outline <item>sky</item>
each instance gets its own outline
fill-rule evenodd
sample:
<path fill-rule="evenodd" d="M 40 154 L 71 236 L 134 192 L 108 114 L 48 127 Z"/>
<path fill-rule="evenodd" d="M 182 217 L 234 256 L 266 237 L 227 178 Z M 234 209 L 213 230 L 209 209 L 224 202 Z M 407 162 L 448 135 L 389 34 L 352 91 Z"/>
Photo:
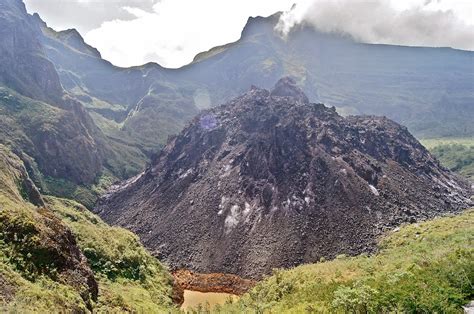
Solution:
<path fill-rule="evenodd" d="M 214 47 L 238 40 L 249 16 L 267 16 L 279 11 L 285 12 L 275 30 L 284 38 L 290 34 L 294 26 L 303 23 L 310 24 L 320 31 L 343 33 L 351 36 L 360 42 L 395 44 L 421 46 L 445 46 L 474 51 L 474 3 L 464 0 L 202 0 L 24 0 L 30 13 L 36 12 L 52 27 L 57 30 L 76 28 L 89 44 L 97 48 L 104 58 L 119 66 L 133 66 L 155 61 L 165 67 L 176 68 L 191 62 L 196 54 Z"/>

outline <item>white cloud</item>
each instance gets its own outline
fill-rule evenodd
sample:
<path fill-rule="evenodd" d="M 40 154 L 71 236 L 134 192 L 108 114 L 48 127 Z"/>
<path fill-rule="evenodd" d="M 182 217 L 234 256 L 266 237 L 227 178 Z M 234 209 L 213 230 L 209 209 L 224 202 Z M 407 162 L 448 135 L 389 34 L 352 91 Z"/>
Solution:
<path fill-rule="evenodd" d="M 86 41 L 100 50 L 104 58 L 109 60 L 117 65 L 126 66 L 142 64 L 150 61 L 154 61 L 168 67 L 178 67 L 191 62 L 196 54 L 216 46 L 237 40 L 249 16 L 259 15 L 264 16 L 270 15 L 278 11 L 287 10 L 291 7 L 291 1 L 285 0 L 267 0 L 263 1 L 247 0 L 234 1 L 208 0 L 193 1 L 185 0 L 162 0 L 154 5 L 152 12 L 147 12 L 138 8 L 130 7 L 124 8 L 129 14 L 133 14 L 136 18 L 124 21 L 118 19 L 103 23 L 100 27 L 86 34 Z"/>
<path fill-rule="evenodd" d="M 296 25 L 305 22 L 324 32 L 331 32 L 347 34 L 361 42 L 406 45 L 443 47 L 448 46 L 456 48 L 470 50 L 474 50 L 474 26 L 472 14 L 473 6 L 472 2 L 460 1 L 436 0 L 391 0 L 365 0 L 361 1 L 347 0 L 303 0 L 292 10 L 284 14 L 276 28 L 285 36 Z"/>
<path fill-rule="evenodd" d="M 85 33 L 100 26 L 104 21 L 108 21 L 116 19 L 127 20 L 135 17 L 124 10 L 125 6 L 135 7 L 150 11 L 153 5 L 158 0 L 24 0 L 29 12 L 38 12 L 44 20 L 51 26 L 58 30 L 70 28 L 77 28 L 81 33 Z"/>

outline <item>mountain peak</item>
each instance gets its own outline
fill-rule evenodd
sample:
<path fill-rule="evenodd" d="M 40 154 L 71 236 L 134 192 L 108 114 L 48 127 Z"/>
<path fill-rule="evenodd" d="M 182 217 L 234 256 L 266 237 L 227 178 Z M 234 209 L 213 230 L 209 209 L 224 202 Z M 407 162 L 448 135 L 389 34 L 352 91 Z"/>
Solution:
<path fill-rule="evenodd" d="M 2 0 L 0 3 L 0 16 L 2 16 L 2 18 L 6 18 L 10 15 L 16 16 L 20 16 L 25 13 L 26 13 L 26 7 L 22 0 Z"/>
<path fill-rule="evenodd" d="M 86 43 L 83 37 L 77 30 L 73 28 L 60 31 L 57 31 L 47 25 L 37 13 L 34 13 L 32 17 L 33 20 L 39 27 L 42 31 L 44 36 L 41 38 L 43 42 L 50 40 L 56 40 L 62 43 L 68 47 L 78 52 L 83 53 L 92 57 L 100 59 L 102 58 L 100 52 L 95 48 Z"/>
<path fill-rule="evenodd" d="M 276 84 L 271 92 L 271 96 L 288 97 L 292 97 L 301 102 L 306 103 L 310 103 L 308 98 L 300 87 L 298 87 L 294 79 L 288 76 L 280 79 Z"/>
<path fill-rule="evenodd" d="M 277 12 L 267 17 L 257 16 L 253 17 L 249 17 L 242 31 L 241 37 L 243 38 L 244 37 L 256 32 L 261 32 L 262 28 L 269 28 L 273 29 L 278 22 L 282 14 L 282 12 Z"/>
<path fill-rule="evenodd" d="M 138 233 L 146 246 L 175 269 L 184 268 L 205 273 L 231 273 L 247 278 L 257 279 L 275 268 L 288 267 L 342 254 L 355 254 L 375 250 L 376 239 L 386 227 L 394 227 L 402 223 L 429 218 L 442 213 L 459 211 L 468 204 L 466 183 L 441 167 L 406 129 L 386 118 L 370 117 L 342 117 L 322 104 L 310 104 L 292 78 L 282 78 L 271 93 L 266 90 L 255 88 L 224 105 L 205 111 L 177 136 L 172 138 L 144 173 L 107 194 L 95 209 L 108 223 L 121 224 Z"/>
<path fill-rule="evenodd" d="M 13 89 L 23 95 L 40 100 L 56 104 L 60 103 L 63 91 L 59 78 L 54 66 L 45 56 L 44 49 L 40 42 L 40 30 L 32 18 L 27 12 L 25 6 L 22 1 L 16 0 L 0 1 L 0 55 L 2 60 L 0 63 L 0 84 Z"/>

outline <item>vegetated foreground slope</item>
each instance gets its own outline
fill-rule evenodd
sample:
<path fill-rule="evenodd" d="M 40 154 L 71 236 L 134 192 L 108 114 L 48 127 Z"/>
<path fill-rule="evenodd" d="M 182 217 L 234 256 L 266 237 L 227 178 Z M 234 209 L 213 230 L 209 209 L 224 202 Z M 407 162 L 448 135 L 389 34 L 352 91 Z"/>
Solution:
<path fill-rule="evenodd" d="M 137 237 L 124 229 L 109 227 L 84 207 L 75 202 L 51 197 L 42 197 L 29 177 L 20 159 L 1 144 L 0 146 L 0 311 L 29 313 L 60 312 L 73 312 L 77 313 L 93 311 L 114 312 L 152 312 L 175 311 L 173 304 L 172 277 L 166 269 L 142 247 Z"/>
<path fill-rule="evenodd" d="M 214 313 L 296 313 L 346 312 L 359 313 L 404 312 L 417 313 L 463 313 L 462 306 L 470 302 L 474 296 L 472 285 L 474 279 L 474 208 L 460 215 L 435 219 L 431 221 L 404 226 L 391 232 L 383 238 L 379 244 L 380 251 L 373 256 L 362 255 L 355 257 L 340 256 L 332 261 L 301 266 L 291 270 L 278 270 L 259 284 L 236 303 L 215 309 Z"/>
<path fill-rule="evenodd" d="M 92 303 L 97 299 L 98 291 L 97 283 L 90 268 L 87 264 L 86 259 L 80 250 L 72 233 L 51 211 L 44 207 L 43 199 L 32 182 L 29 178 L 23 165 L 19 158 L 0 145 L 0 231 L 0 276 L 2 283 L 0 297 L 7 309 L 19 311 L 36 310 L 48 310 L 48 304 L 70 311 L 92 308 Z"/>
<path fill-rule="evenodd" d="M 259 278 L 276 267 L 289 267 L 318 260 L 322 257 L 331 258 L 341 253 L 352 254 L 374 251 L 377 237 L 382 231 L 407 222 L 412 222 L 451 212 L 457 212 L 469 206 L 470 187 L 465 181 L 441 166 L 405 128 L 386 118 L 365 116 L 342 118 L 333 108 L 311 103 L 290 78 L 281 79 L 272 91 L 255 88 L 225 105 L 205 112 L 195 118 L 181 134 L 172 139 L 144 173 L 112 189 L 101 201 L 95 211 L 107 222 L 123 226 L 137 233 L 145 245 L 175 268 L 186 268 L 199 272 L 216 272 L 237 274 L 243 277 Z"/>

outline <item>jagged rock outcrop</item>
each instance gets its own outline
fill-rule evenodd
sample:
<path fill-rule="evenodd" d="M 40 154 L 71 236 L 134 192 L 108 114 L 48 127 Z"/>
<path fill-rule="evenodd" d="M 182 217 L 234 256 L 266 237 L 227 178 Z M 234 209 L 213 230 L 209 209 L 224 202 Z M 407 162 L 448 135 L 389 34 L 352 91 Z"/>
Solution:
<path fill-rule="evenodd" d="M 468 206 L 470 193 L 468 184 L 441 166 L 430 154 L 405 128 L 384 117 L 364 116 L 343 118 L 332 108 L 309 102 L 291 79 L 285 78 L 278 83 L 272 92 L 256 88 L 222 106 L 205 112 L 196 118 L 176 137 L 171 140 L 144 173 L 112 189 L 100 202 L 95 211 L 106 221 L 126 227 L 139 234 L 143 243 L 159 257 L 175 268 L 187 268 L 198 272 L 229 273 L 257 279 L 277 267 L 288 267 L 342 254 L 354 254 L 373 251 L 376 239 L 385 229 L 447 213 L 460 211 Z"/>

